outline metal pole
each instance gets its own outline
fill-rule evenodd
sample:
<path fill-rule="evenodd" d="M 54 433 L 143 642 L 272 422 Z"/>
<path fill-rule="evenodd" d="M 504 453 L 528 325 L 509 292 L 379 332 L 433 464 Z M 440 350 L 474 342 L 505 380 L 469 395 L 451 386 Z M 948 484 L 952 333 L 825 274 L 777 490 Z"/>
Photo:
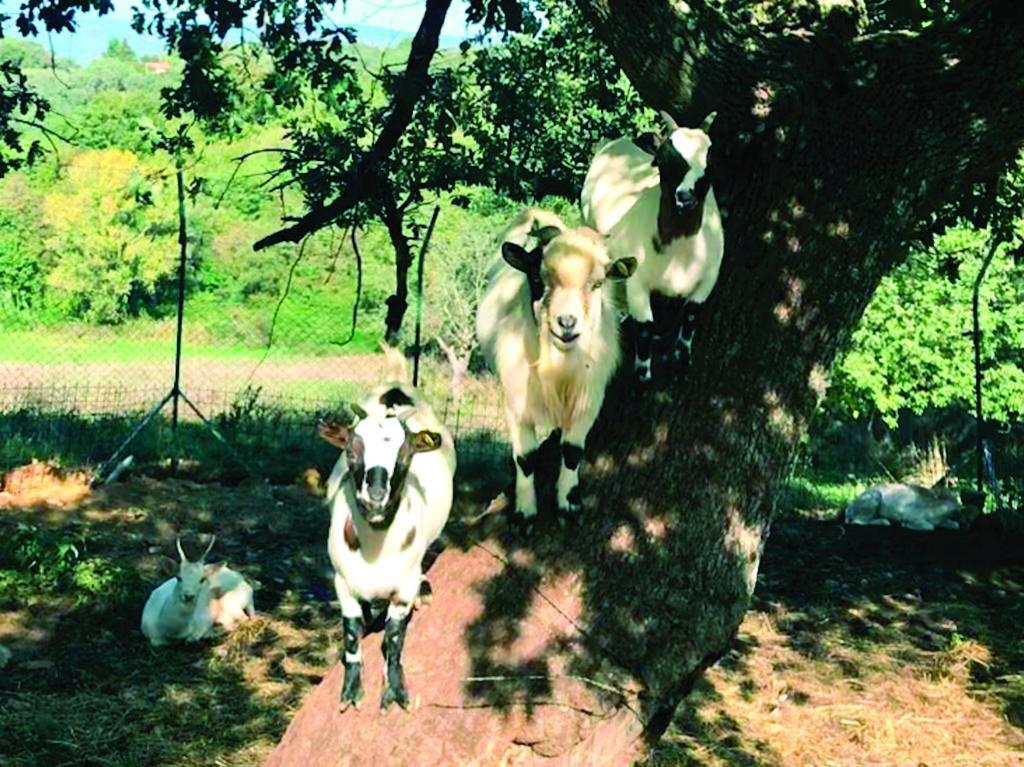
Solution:
<path fill-rule="evenodd" d="M 982 387 L 983 373 L 981 365 L 980 291 L 981 286 L 990 265 L 1001 241 L 999 236 L 993 231 L 988 252 L 974 284 L 972 299 L 972 336 L 974 356 L 975 388 L 976 442 L 976 488 L 979 493 L 983 491 L 984 461 L 984 432 L 982 416 Z"/>
<path fill-rule="evenodd" d="M 183 334 L 183 320 L 185 293 L 186 255 L 187 234 L 186 227 L 183 174 L 180 150 L 175 157 L 178 206 L 178 230 L 179 252 L 177 322 L 174 378 L 172 390 L 172 450 L 171 473 L 175 477 L 178 466 L 178 439 L 179 399 L 181 394 L 180 381 Z"/>
<path fill-rule="evenodd" d="M 421 348 L 421 327 L 422 321 L 423 299 L 424 259 L 441 208 L 436 205 L 432 214 L 423 244 L 419 254 L 417 284 L 417 311 L 415 333 L 415 350 L 413 380 L 413 386 L 419 386 L 419 372 Z"/>

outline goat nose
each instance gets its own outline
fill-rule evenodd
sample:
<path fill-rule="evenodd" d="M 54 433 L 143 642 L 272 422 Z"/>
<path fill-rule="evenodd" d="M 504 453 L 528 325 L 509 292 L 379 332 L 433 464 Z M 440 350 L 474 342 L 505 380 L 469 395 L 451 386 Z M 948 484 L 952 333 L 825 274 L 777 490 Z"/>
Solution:
<path fill-rule="evenodd" d="M 366 479 L 367 492 L 371 500 L 377 502 L 381 502 L 386 498 L 388 490 L 387 486 L 388 476 L 387 470 L 382 467 L 378 466 L 372 468 L 367 472 Z"/>
<path fill-rule="evenodd" d="M 686 190 L 676 190 L 675 196 L 677 203 L 682 206 L 686 206 L 693 205 L 696 201 L 693 192 Z"/>
<path fill-rule="evenodd" d="M 570 332 L 575 328 L 577 321 L 576 317 L 572 315 L 558 315 L 557 320 L 558 324 L 563 331 Z"/>

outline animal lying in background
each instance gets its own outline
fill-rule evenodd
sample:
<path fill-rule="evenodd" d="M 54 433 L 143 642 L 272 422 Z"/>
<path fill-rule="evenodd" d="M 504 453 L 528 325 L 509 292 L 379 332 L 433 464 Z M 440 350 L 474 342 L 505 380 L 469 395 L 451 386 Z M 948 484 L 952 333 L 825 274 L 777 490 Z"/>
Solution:
<path fill-rule="evenodd" d="M 675 356 L 680 370 L 688 369 L 698 310 L 716 285 L 724 250 L 724 236 L 720 212 L 706 172 L 711 141 L 707 133 L 715 115 L 711 113 L 699 128 L 680 127 L 669 114 L 661 112 L 666 131 L 661 135 L 647 134 L 637 139 L 621 138 L 607 142 L 598 151 L 590 164 L 581 195 L 581 206 L 586 224 L 609 236 L 609 248 L 613 258 L 632 257 L 638 262 L 635 276 L 625 284 L 629 314 L 637 324 L 635 371 L 640 384 L 650 383 L 652 350 L 663 345 L 655 327 L 651 293 L 687 299 L 675 341 Z"/>
<path fill-rule="evenodd" d="M 205 560 L 216 539 L 213 535 L 200 560 L 192 562 L 188 559 L 182 547 L 180 537 L 175 542 L 181 560 L 176 566 L 172 559 L 164 558 L 161 562 L 163 569 L 169 570 L 177 566 L 177 574 L 169 578 L 152 591 L 144 607 L 141 622 L 141 630 L 155 648 L 175 641 L 198 641 L 208 634 L 212 626 L 209 610 L 210 591 L 207 585 L 207 566 Z"/>
<path fill-rule="evenodd" d="M 561 431 L 561 467 L 557 482 L 557 501 L 560 512 L 576 512 L 582 508 L 578 472 L 587 436 L 600 411 L 608 382 L 619 363 L 618 324 L 610 282 L 629 279 L 637 265 L 634 258 L 610 260 L 603 236 L 588 227 L 570 229 L 554 214 L 528 207 L 517 217 L 504 236 L 501 250 L 490 270 L 488 286 L 477 311 L 476 334 L 491 367 L 496 371 L 504 389 L 507 421 L 516 469 L 516 511 L 527 519 L 538 513 L 534 481 L 540 445 L 556 428 Z M 530 250 L 526 246 L 531 239 L 536 243 Z"/>
<path fill-rule="evenodd" d="M 255 617 L 254 588 L 241 574 L 231 569 L 224 562 L 213 565 L 207 565 L 207 582 L 211 595 L 209 606 L 210 615 L 214 625 L 220 626 L 229 632 L 235 629 L 238 625 Z"/>
<path fill-rule="evenodd" d="M 144 607 L 140 628 L 154 648 L 178 641 L 195 642 L 211 635 L 216 624 L 230 631 L 241 621 L 247 620 L 254 615 L 253 590 L 242 575 L 228 568 L 224 563 L 206 564 L 205 560 L 217 537 L 212 537 L 203 555 L 196 561 L 190 561 L 185 554 L 179 537 L 176 542 L 180 563 L 165 557 L 161 566 L 177 573 L 152 591 Z"/>
<path fill-rule="evenodd" d="M 319 433 L 326 441 L 342 451 L 327 482 L 327 501 L 332 513 L 327 547 L 334 570 L 334 583 L 342 611 L 344 680 L 341 695 L 342 710 L 363 698 L 360 642 L 364 628 L 362 604 L 378 600 L 388 600 L 383 646 L 386 665 L 385 687 L 380 704 L 384 710 L 394 703 L 408 708 L 409 700 L 400 659 L 410 615 L 424 581 L 422 566 L 427 549 L 440 535 L 452 508 L 456 456 L 453 438 L 415 388 L 410 385 L 405 358 L 396 350 L 384 347 L 388 363 L 387 382 L 375 388 L 361 406 L 352 407 L 356 420 L 320 422 Z"/>
<path fill-rule="evenodd" d="M 884 526 L 895 525 L 914 530 L 931 531 L 937 528 L 960 529 L 965 519 L 957 493 L 951 490 L 898 483 L 892 483 L 874 487 L 864 492 L 848 505 L 843 512 L 843 519 L 846 524 L 857 525 L 877 525 Z"/>

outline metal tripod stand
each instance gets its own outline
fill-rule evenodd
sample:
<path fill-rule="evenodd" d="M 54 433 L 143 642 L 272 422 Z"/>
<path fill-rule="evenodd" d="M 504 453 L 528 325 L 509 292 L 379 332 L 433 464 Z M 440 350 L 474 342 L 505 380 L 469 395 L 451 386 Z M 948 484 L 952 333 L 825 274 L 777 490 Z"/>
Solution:
<path fill-rule="evenodd" d="M 180 155 L 176 155 L 176 180 L 177 186 L 179 259 L 178 270 L 177 318 L 174 377 L 171 389 L 140 420 L 113 454 L 97 471 L 93 484 L 101 484 L 108 479 L 111 471 L 120 469 L 119 462 L 130 445 L 148 424 L 161 412 L 168 402 L 172 402 L 172 450 L 171 469 L 172 475 L 176 474 L 178 465 L 178 429 L 180 405 L 183 401 L 201 421 L 214 437 L 222 444 L 237 463 L 248 473 L 252 473 L 247 465 L 216 427 L 189 398 L 181 388 L 181 368 L 185 290 L 187 236 L 185 212 L 185 194 L 182 163 Z"/>

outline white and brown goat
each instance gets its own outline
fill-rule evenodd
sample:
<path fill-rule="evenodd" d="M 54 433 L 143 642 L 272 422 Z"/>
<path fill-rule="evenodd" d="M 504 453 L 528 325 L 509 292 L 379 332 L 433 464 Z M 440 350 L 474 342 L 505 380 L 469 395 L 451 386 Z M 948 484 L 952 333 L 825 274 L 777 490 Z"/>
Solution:
<path fill-rule="evenodd" d="M 588 434 L 600 410 L 607 385 L 619 362 L 618 319 L 609 282 L 628 278 L 637 266 L 634 258 L 610 260 L 604 238 L 589 227 L 567 228 L 557 215 L 527 207 L 506 231 L 500 254 L 491 269 L 488 286 L 477 310 L 477 338 L 504 389 L 506 413 L 516 470 L 516 510 L 527 519 L 538 513 L 534 481 L 540 444 L 556 429 L 561 431 L 561 466 L 556 486 L 559 511 L 578 511 L 581 507 L 578 472 Z"/>
<path fill-rule="evenodd" d="M 582 191 L 581 206 L 586 223 L 609 236 L 609 248 L 613 258 L 632 257 L 638 261 L 637 271 L 626 287 L 629 313 L 636 323 L 636 376 L 642 384 L 650 383 L 652 349 L 660 346 L 650 294 L 687 299 L 675 343 L 675 356 L 680 368 L 688 368 L 698 309 L 708 298 L 717 280 L 724 249 L 722 221 L 707 172 L 711 142 L 707 132 L 715 114 L 711 114 L 698 129 L 680 127 L 669 114 L 661 112 L 666 131 L 662 134 L 612 140 L 600 147 L 589 168 Z"/>
<path fill-rule="evenodd" d="M 395 350 L 387 349 L 390 382 L 377 387 L 361 405 L 352 407 L 356 420 L 320 422 L 319 435 L 342 452 L 327 482 L 327 502 L 332 513 L 327 547 L 334 571 L 334 583 L 341 608 L 344 640 L 344 680 L 341 695 L 342 709 L 362 699 L 360 642 L 364 628 L 362 604 L 388 600 L 383 647 L 386 663 L 386 679 L 380 707 L 386 708 L 395 703 L 407 708 L 409 701 L 400 660 L 411 610 L 420 593 L 423 576 L 422 563 L 428 548 L 440 535 L 452 508 L 456 458 L 453 438 L 415 388 L 409 384 L 404 358 Z"/>

